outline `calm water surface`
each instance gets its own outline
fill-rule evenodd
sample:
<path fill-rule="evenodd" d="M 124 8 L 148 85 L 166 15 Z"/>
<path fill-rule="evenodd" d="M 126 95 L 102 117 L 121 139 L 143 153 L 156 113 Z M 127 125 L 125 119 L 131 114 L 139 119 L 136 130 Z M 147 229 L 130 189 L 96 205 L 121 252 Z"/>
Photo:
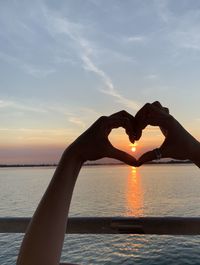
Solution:
<path fill-rule="evenodd" d="M 156 166 L 150 165 L 136 169 L 126 166 L 104 166 L 84 167 L 80 173 L 73 197 L 70 213 L 71 216 L 200 216 L 200 178 L 199 169 L 192 165 L 160 165 Z M 107 236 L 93 235 L 67 235 L 63 249 L 62 260 L 82 264 L 146 264 L 154 265 L 169 264 L 200 264 L 200 236 L 155 236 L 111 235 Z M 32 216 L 32 215 L 54 172 L 55 168 L 7 168 L 5 169 L 0 169 L 0 216 Z M 23 235 L 0 234 L 0 265 L 6 265 L 15 264 L 16 258 Z"/>

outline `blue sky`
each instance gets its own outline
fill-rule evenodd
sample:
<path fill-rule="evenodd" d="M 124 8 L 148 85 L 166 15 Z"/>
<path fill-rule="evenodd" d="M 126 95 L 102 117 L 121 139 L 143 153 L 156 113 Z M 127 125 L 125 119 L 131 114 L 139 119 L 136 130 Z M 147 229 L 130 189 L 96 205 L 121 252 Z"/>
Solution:
<path fill-rule="evenodd" d="M 62 150 L 101 115 L 108 115 L 125 108 L 134 115 L 144 103 L 159 100 L 170 109 L 171 113 L 193 134 L 199 139 L 200 135 L 199 131 L 200 119 L 199 107 L 200 91 L 199 87 L 200 75 L 200 2 L 191 0 L 141 1 L 98 0 L 32 1 L 13 1 L 0 1 L 0 120 L 1 146 L 0 157 L 1 161 L 7 163 L 50 162 L 57 161 Z M 160 138 L 158 129 L 152 129 L 146 132 L 144 145 L 150 147 L 157 143 Z M 114 143 L 123 142 L 123 132 L 119 130 L 113 138 Z"/>

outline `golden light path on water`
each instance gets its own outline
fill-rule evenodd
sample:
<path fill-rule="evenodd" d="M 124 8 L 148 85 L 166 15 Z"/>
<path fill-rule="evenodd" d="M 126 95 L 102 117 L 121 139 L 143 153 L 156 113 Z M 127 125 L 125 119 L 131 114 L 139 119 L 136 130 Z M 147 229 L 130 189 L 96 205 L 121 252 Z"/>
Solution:
<path fill-rule="evenodd" d="M 143 195 L 144 193 L 141 181 L 141 177 L 139 171 L 139 169 L 134 167 L 131 167 L 127 178 L 127 189 L 126 193 L 127 199 L 127 209 L 128 207 L 127 215 L 130 216 L 142 216 L 143 214 L 143 208 L 144 204 L 143 199 Z"/>

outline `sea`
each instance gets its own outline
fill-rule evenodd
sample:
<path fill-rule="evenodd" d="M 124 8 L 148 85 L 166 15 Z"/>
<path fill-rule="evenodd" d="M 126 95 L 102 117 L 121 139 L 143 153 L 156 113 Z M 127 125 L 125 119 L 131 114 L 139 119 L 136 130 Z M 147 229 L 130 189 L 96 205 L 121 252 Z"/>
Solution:
<path fill-rule="evenodd" d="M 165 216 L 200 217 L 200 171 L 195 165 L 189 164 L 174 165 L 146 165 L 139 168 L 135 168 L 124 165 L 109 165 L 87 166 L 82 168 L 77 181 L 74 192 L 70 210 L 70 216 L 102 216 L 132 216 L 136 217 L 147 216 Z M 133 235 L 70 235 L 66 235 L 62 253 L 62 262 L 68 262 L 80 264 L 120 264 L 129 265 L 133 264 L 144 265 L 180 265 L 187 264 L 200 265 L 200 236 Z M 31 217 L 35 210 L 55 170 L 55 167 L 33 167 L 25 168 L 0 168 L 0 217 Z M 0 265 L 12 265 L 16 263 L 17 255 L 24 234 L 0 234 Z"/>

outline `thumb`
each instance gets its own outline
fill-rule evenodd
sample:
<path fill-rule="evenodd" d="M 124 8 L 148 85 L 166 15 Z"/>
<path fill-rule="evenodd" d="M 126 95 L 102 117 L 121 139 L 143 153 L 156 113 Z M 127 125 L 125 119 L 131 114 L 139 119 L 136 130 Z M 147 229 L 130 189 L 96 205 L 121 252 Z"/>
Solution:
<path fill-rule="evenodd" d="M 137 166 L 138 162 L 136 159 L 127 153 L 118 149 L 114 147 L 111 147 L 109 151 L 109 157 L 112 158 L 119 160 L 131 166 Z"/>
<path fill-rule="evenodd" d="M 150 151 L 149 151 L 145 153 L 140 157 L 138 161 L 138 165 L 140 166 L 145 163 L 148 162 L 152 161 L 153 160 L 157 159 L 155 151 L 155 149 Z"/>

